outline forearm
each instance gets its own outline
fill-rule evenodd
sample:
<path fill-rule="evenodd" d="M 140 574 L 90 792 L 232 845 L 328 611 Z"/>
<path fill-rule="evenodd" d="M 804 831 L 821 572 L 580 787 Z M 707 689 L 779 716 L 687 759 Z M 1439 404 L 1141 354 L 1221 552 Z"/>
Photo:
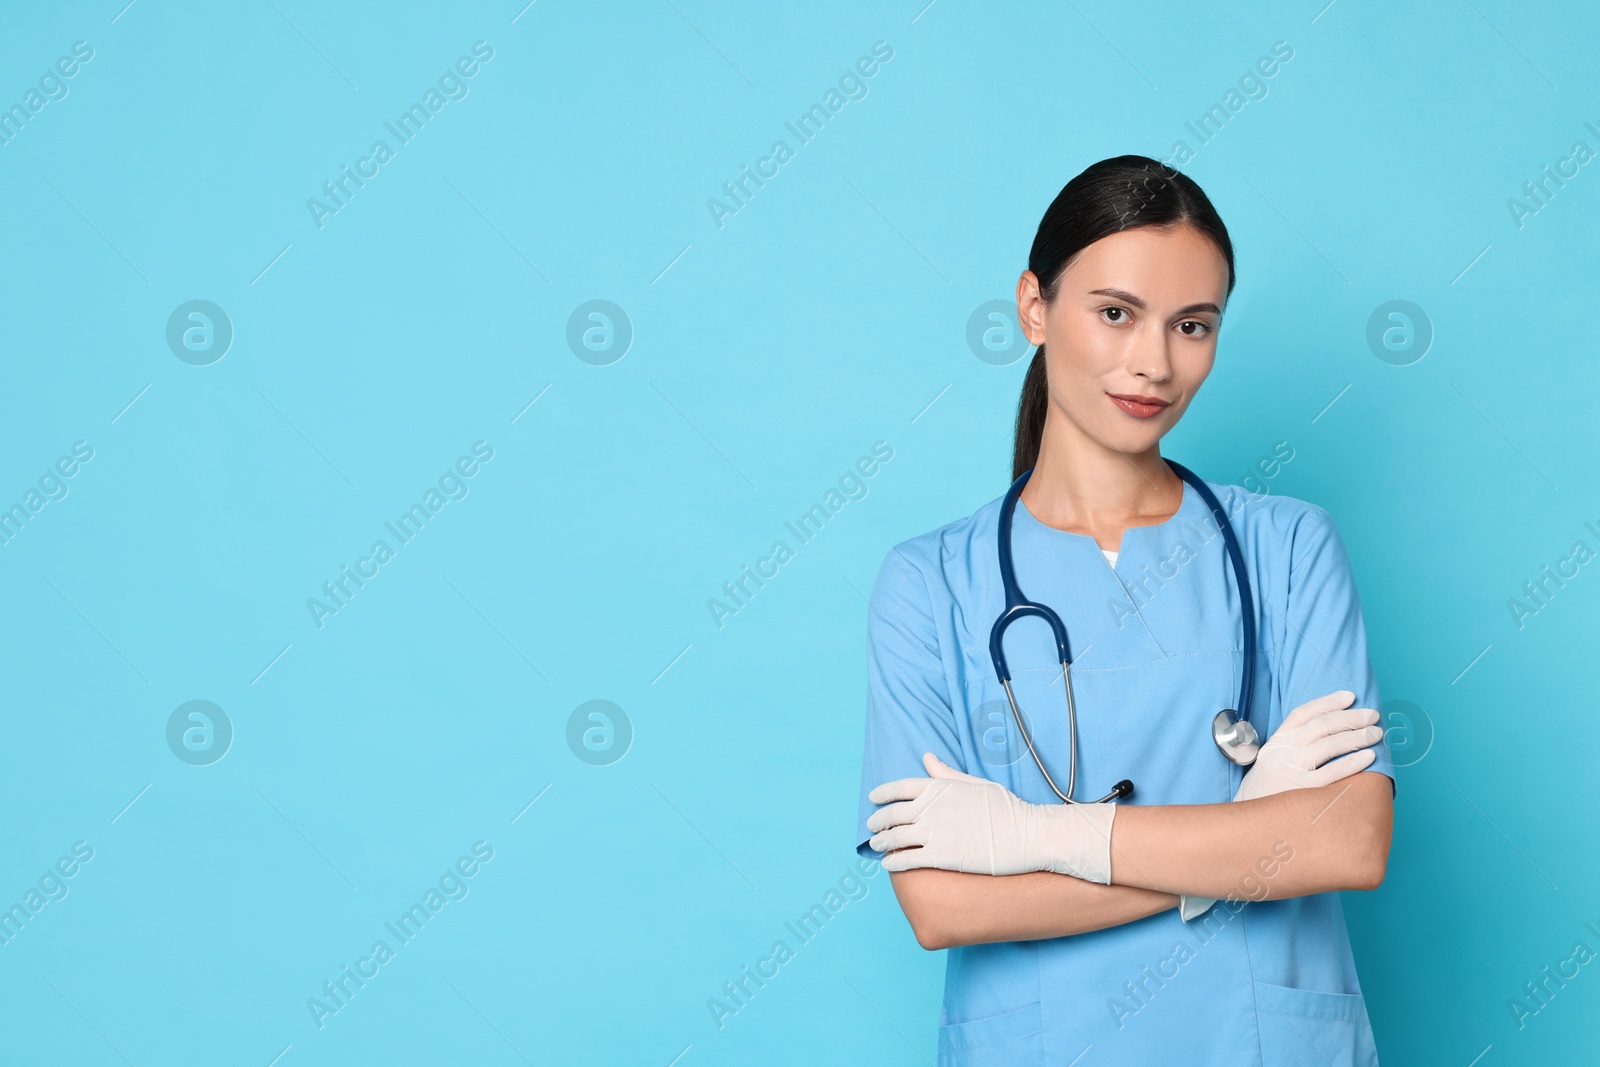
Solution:
<path fill-rule="evenodd" d="M 1336 890 L 1375 888 L 1383 878 L 1392 830 L 1392 796 L 1389 778 L 1376 772 L 1363 772 L 1322 788 L 1296 789 L 1253 800 L 1209 805 L 1119 806 L 1111 838 L 1112 883 L 1117 885 L 1221 899 L 1248 895 L 1256 899 L 1280 899 Z"/>
<path fill-rule="evenodd" d="M 1178 898 L 1171 893 L 1123 885 L 1101 885 L 1067 875 L 1044 872 L 1004 876 L 965 873 L 929 868 L 891 873 L 895 893 L 922 948 L 937 949 L 983 943 L 1042 939 L 1081 933 L 1123 924 L 1177 906 Z"/>

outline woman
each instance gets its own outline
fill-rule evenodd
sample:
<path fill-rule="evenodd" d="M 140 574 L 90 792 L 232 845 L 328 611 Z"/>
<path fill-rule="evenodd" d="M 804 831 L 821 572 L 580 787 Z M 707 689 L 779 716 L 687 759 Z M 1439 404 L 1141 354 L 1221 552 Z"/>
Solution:
<path fill-rule="evenodd" d="M 1375 710 L 1379 697 L 1345 548 L 1327 512 L 1306 502 L 1208 482 L 1236 533 L 1252 588 L 1259 653 L 1244 664 L 1237 582 L 1208 505 L 1160 456 L 1159 441 L 1181 418 L 1212 367 L 1223 307 L 1234 285 L 1232 244 L 1212 205 L 1194 181 L 1147 157 L 1123 156 L 1095 164 L 1068 183 L 1044 214 L 1017 289 L 1019 323 L 1037 350 L 1026 374 L 1017 421 L 1013 478 L 1032 470 L 1012 519 L 1013 574 L 1026 597 L 1055 608 L 1070 635 L 1078 736 L 1076 804 L 1061 804 L 1023 742 L 990 659 L 989 630 L 1004 605 L 997 561 L 999 497 L 970 516 L 898 545 L 883 560 L 869 611 L 869 698 L 857 851 L 882 860 L 921 946 L 950 949 L 939 1033 L 940 1064 L 1063 1064 L 1372 1065 L 1377 1059 L 1337 891 L 1375 888 L 1383 879 L 1392 828 L 1393 767 Z M 1053 780 L 1065 787 L 1069 744 L 1061 664 L 1049 626 L 1028 619 L 1009 629 L 1003 643 L 1027 734 Z M 1212 737 L 1213 716 L 1237 704 L 1241 670 L 1254 670 L 1253 725 L 1266 743 L 1249 769 L 1224 759 Z M 1126 776 L 1137 782 L 1131 798 L 1093 804 Z"/>

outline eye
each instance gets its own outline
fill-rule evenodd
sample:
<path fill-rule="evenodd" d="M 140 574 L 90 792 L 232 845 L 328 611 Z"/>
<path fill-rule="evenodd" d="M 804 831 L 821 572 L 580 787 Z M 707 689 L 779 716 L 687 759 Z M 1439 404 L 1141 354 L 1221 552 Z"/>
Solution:
<path fill-rule="evenodd" d="M 1117 306 L 1112 306 L 1101 309 L 1100 313 L 1104 316 L 1121 316 L 1106 319 L 1111 324 L 1120 324 L 1128 321 L 1130 314 L 1127 309 Z"/>
<path fill-rule="evenodd" d="M 1177 325 L 1184 336 L 1194 338 L 1202 338 L 1209 335 L 1212 331 L 1212 327 L 1207 323 L 1197 320 L 1186 320 Z M 1201 332 L 1190 332 L 1184 329 L 1186 327 L 1197 327 Z"/>

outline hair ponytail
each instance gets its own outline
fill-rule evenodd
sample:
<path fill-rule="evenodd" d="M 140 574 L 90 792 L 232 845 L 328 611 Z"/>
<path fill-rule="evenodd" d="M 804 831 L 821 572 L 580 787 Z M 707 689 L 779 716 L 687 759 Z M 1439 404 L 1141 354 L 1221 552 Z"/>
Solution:
<path fill-rule="evenodd" d="M 1192 179 L 1158 161 L 1145 156 L 1123 155 L 1092 164 L 1063 187 L 1043 215 L 1030 250 L 1027 268 L 1037 276 L 1044 303 L 1054 303 L 1062 273 L 1074 257 L 1090 244 L 1123 230 L 1147 226 L 1167 227 L 1188 223 L 1211 238 L 1228 263 L 1228 295 L 1234 287 L 1234 254 L 1228 233 L 1210 200 Z M 1013 450 L 1013 481 L 1037 463 L 1048 409 L 1045 346 L 1040 343 L 1028 367 L 1019 400 Z"/>
<path fill-rule="evenodd" d="M 1037 348 L 1025 375 L 1016 420 L 1012 480 L 1014 481 L 1037 463 L 1047 409 L 1047 385 L 1045 365 L 1045 347 L 1042 343 Z"/>

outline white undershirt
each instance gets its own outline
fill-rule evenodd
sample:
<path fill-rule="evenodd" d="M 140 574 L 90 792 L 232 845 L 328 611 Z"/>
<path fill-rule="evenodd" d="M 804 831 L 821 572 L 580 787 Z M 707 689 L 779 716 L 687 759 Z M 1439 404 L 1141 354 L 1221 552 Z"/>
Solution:
<path fill-rule="evenodd" d="M 1101 549 L 1109 564 L 1114 567 L 1116 563 L 1119 552 Z"/>

